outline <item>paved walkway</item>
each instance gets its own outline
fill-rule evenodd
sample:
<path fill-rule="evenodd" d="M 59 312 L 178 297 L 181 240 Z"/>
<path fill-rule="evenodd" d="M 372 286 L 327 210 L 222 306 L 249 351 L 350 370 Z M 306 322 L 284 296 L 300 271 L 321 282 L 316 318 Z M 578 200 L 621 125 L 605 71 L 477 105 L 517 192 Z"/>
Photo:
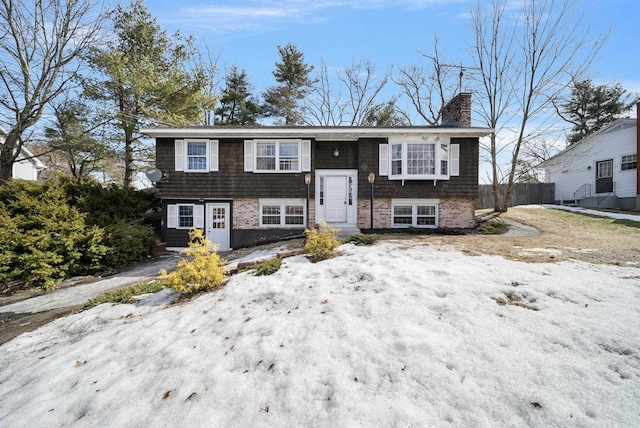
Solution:
<path fill-rule="evenodd" d="M 109 291 L 156 279 L 161 268 L 169 271 L 174 269 L 180 257 L 177 253 L 166 253 L 152 261 L 106 278 L 89 283 L 77 285 L 64 286 L 38 296 L 0 307 L 0 313 L 35 313 L 84 304 L 89 300 Z"/>

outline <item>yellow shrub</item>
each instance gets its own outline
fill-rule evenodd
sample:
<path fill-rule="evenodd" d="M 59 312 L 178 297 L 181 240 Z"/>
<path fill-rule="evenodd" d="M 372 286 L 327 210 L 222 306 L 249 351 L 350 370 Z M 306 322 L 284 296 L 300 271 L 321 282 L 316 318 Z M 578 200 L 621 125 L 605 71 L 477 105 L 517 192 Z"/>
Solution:
<path fill-rule="evenodd" d="M 307 254 L 307 256 L 313 263 L 333 257 L 335 254 L 335 250 L 340 244 L 336 238 L 336 235 L 338 231 L 336 228 L 327 227 L 323 225 L 322 230 L 318 231 L 317 229 L 306 229 L 305 233 L 307 237 L 304 249 Z"/>
<path fill-rule="evenodd" d="M 194 229 L 189 232 L 190 241 L 188 248 L 182 251 L 184 258 L 178 262 L 176 269 L 167 276 L 166 281 L 168 287 L 180 292 L 192 292 L 219 287 L 223 283 L 225 271 L 225 260 L 221 259 L 217 251 L 217 246 L 210 241 L 203 235 L 203 231 L 199 229 Z M 162 270 L 160 275 L 167 275 L 166 271 Z"/>

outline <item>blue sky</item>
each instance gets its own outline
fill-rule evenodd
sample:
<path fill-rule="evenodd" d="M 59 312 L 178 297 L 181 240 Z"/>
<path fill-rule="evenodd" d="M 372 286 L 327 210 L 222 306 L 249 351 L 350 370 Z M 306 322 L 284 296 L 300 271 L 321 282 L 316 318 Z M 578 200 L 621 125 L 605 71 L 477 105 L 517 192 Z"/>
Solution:
<path fill-rule="evenodd" d="M 390 66 L 405 66 L 421 62 L 419 51 L 432 52 L 434 34 L 439 34 L 441 55 L 450 63 L 472 65 L 466 49 L 471 38 L 468 15 L 470 0 L 282 0 L 278 1 L 256 0 L 186 1 L 148 0 L 146 5 L 162 26 L 172 32 L 178 29 L 185 34 L 193 34 L 203 38 L 214 53 L 220 54 L 220 67 L 234 65 L 246 70 L 258 93 L 274 82 L 271 73 L 278 58 L 277 46 L 293 43 L 304 53 L 306 62 L 318 67 L 322 58 L 329 67 L 343 68 L 361 60 L 371 59 L 381 71 Z M 620 82 L 629 91 L 640 92 L 640 57 L 637 53 L 637 44 L 640 37 L 637 20 L 640 16 L 640 3 L 636 0 L 611 0 L 605 1 L 577 0 L 576 5 L 584 11 L 586 23 L 591 26 L 594 35 L 610 32 L 609 38 L 594 65 L 591 74 L 598 83 Z"/>

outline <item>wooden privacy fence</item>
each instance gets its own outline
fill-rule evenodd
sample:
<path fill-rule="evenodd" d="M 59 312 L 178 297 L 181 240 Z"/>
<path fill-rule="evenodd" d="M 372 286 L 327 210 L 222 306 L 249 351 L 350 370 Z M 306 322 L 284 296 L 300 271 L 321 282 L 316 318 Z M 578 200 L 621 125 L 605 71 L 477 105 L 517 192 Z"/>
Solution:
<path fill-rule="evenodd" d="M 509 207 L 520 205 L 537 204 L 553 204 L 555 201 L 555 183 L 514 183 L 512 193 L 509 203 Z M 492 185 L 479 185 L 479 196 L 476 202 L 476 209 L 481 209 L 494 208 L 494 202 L 493 198 Z M 502 198 L 506 192 L 506 185 L 498 186 Z"/>

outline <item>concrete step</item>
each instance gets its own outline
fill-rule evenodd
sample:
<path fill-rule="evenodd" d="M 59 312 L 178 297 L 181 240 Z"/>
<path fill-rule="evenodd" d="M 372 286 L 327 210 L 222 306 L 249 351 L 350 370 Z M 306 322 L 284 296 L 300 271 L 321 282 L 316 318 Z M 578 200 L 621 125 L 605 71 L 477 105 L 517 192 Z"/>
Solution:
<path fill-rule="evenodd" d="M 588 197 L 583 199 L 579 201 L 578 206 L 586 208 L 618 208 L 618 198 L 614 195 L 604 195 L 599 197 L 598 196 Z"/>

